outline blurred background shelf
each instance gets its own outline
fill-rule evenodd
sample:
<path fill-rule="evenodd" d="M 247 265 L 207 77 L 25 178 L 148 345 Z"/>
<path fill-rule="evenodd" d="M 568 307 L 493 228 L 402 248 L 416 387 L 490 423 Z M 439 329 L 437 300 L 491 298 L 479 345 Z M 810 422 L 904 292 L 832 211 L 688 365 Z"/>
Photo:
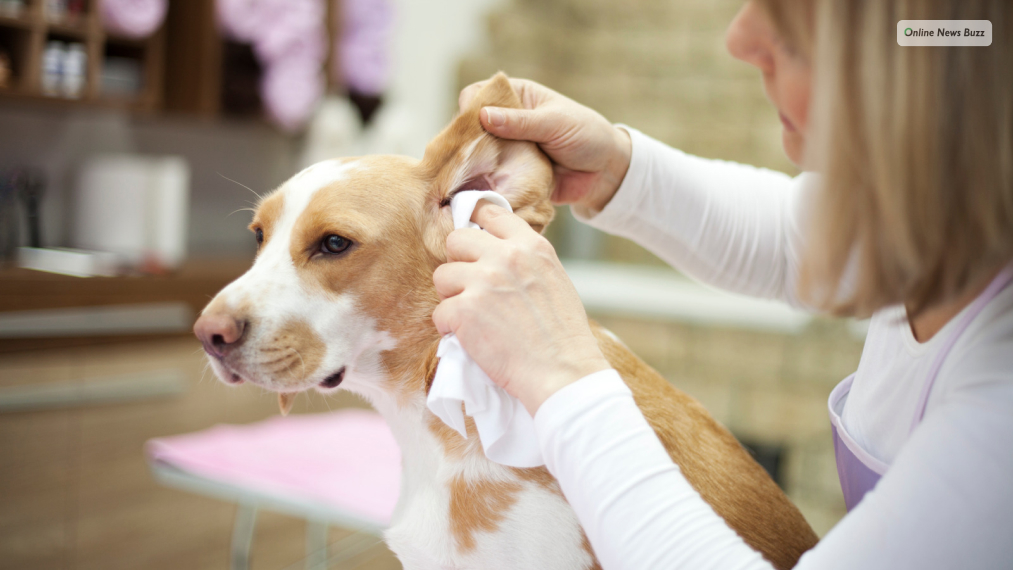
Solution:
<path fill-rule="evenodd" d="M 104 31 L 99 13 L 101 0 L 82 1 L 83 12 L 74 18 L 52 21 L 46 16 L 44 0 L 26 0 L 20 16 L 0 15 L 0 49 L 10 57 L 11 75 L 7 86 L 0 86 L 0 105 L 6 101 L 44 103 L 54 102 L 71 107 L 113 107 L 145 114 L 163 112 L 209 118 L 223 115 L 260 120 L 262 112 L 258 99 L 253 109 L 249 105 L 230 108 L 230 85 L 236 77 L 235 59 L 228 56 L 235 43 L 224 38 L 216 23 L 213 2 L 202 0 L 170 2 L 164 23 L 156 32 L 145 38 L 139 39 Z M 67 98 L 44 93 L 45 52 L 50 41 L 82 44 L 87 54 L 87 70 L 84 88 L 80 96 Z M 116 74 L 124 69 L 124 60 L 133 61 L 139 73 L 137 90 L 128 96 L 116 90 Z M 337 2 L 327 2 L 327 29 L 332 42 L 338 33 Z M 325 64 L 328 88 L 338 88 L 340 83 L 329 53 Z M 252 69 L 255 81 L 262 70 Z M 249 46 L 238 44 L 248 50 Z"/>
<path fill-rule="evenodd" d="M 190 259 L 179 271 L 165 275 L 80 278 L 15 268 L 0 271 L 0 354 L 32 350 L 50 349 L 189 336 L 192 319 L 215 293 L 243 273 L 249 266 L 249 259 L 227 258 Z M 27 330 L 21 335 L 12 319 L 24 316 L 28 312 L 37 312 L 37 317 L 69 319 L 64 331 L 55 330 L 47 334 Z M 145 317 L 143 321 L 150 325 L 152 315 L 174 314 L 185 310 L 190 317 L 184 325 L 131 327 L 130 315 L 136 313 Z M 81 318 L 106 319 L 107 325 L 97 321 L 90 331 L 77 325 Z M 163 310 L 152 313 L 151 308 L 178 306 L 176 312 Z M 105 311 L 86 311 L 103 307 Z"/>
<path fill-rule="evenodd" d="M 10 60 L 11 74 L 7 87 L 0 90 L 0 97 L 24 101 L 58 99 L 77 105 L 104 104 L 107 98 L 102 89 L 103 70 L 109 46 L 118 44 L 122 40 L 106 35 L 99 18 L 100 0 L 87 0 L 68 3 L 65 11 L 60 14 L 48 14 L 45 9 L 51 4 L 40 0 L 26 0 L 22 6 L 20 16 L 0 16 L 0 47 L 7 53 Z M 56 95 L 46 93 L 44 81 L 48 42 L 56 41 L 79 46 L 86 55 L 83 72 L 83 85 L 79 92 Z M 158 108 L 161 97 L 161 81 L 164 58 L 164 32 L 159 30 L 144 40 L 130 40 L 137 48 L 137 58 L 143 71 L 142 86 L 128 104 L 139 111 L 150 111 Z"/>

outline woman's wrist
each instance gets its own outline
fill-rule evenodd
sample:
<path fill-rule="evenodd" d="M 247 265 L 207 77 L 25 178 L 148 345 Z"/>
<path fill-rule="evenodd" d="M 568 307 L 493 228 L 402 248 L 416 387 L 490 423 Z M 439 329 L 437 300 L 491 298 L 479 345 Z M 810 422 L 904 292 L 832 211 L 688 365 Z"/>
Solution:
<path fill-rule="evenodd" d="M 587 350 L 585 355 L 577 355 L 564 361 L 560 361 L 554 369 L 545 371 L 539 381 L 530 383 L 528 389 L 518 394 L 518 398 L 533 417 L 540 406 L 553 395 L 563 388 L 597 372 L 613 368 L 595 345 L 594 350 Z"/>
<path fill-rule="evenodd" d="M 618 190 L 624 180 L 630 165 L 632 154 L 632 140 L 630 134 L 623 128 L 613 125 L 614 149 L 602 175 L 601 181 L 598 185 L 598 191 L 588 197 L 581 206 L 595 212 L 599 212 L 605 208 Z"/>

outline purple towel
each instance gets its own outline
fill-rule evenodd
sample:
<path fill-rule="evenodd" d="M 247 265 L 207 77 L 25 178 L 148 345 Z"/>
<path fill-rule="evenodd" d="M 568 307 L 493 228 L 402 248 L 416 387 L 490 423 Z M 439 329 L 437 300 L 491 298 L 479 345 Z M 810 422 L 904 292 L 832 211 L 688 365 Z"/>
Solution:
<path fill-rule="evenodd" d="M 308 121 L 326 87 L 322 71 L 327 52 L 328 37 L 325 22 L 326 6 L 323 0 L 215 0 L 219 25 L 225 33 L 234 39 L 251 44 L 264 70 L 260 90 L 268 116 L 285 131 L 296 131 Z"/>
<path fill-rule="evenodd" d="M 270 118 L 283 129 L 290 132 L 296 131 L 308 121 L 325 91 L 325 81 L 320 63 L 298 58 L 275 61 L 265 69 L 261 82 L 261 95 Z"/>
<path fill-rule="evenodd" d="M 379 95 L 385 91 L 389 83 L 390 70 L 389 51 L 390 36 L 394 18 L 394 8 L 390 0 L 344 0 L 342 4 L 343 8 L 343 29 L 340 41 L 336 42 L 334 62 L 349 88 L 364 94 Z"/>
<path fill-rule="evenodd" d="M 107 32 L 133 38 L 144 38 L 155 32 L 163 22 L 167 11 L 167 0 L 104 0 L 100 2 L 102 23 Z"/>
<path fill-rule="evenodd" d="M 251 44 L 265 70 L 261 85 L 261 96 L 270 117 L 285 130 L 294 131 L 302 127 L 312 114 L 326 87 L 322 69 L 329 49 L 326 25 L 326 5 L 324 0 L 216 0 L 217 17 L 223 32 L 234 39 Z M 390 79 L 389 44 L 395 9 L 390 0 L 343 0 L 343 26 L 340 41 L 335 42 L 333 64 L 351 90 L 370 95 L 380 95 L 387 89 Z"/>

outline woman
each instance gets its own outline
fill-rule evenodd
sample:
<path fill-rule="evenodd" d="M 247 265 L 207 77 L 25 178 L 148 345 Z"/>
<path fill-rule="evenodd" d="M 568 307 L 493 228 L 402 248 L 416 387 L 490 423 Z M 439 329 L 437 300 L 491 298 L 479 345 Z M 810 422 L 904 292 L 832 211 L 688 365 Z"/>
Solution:
<path fill-rule="evenodd" d="M 760 69 L 768 96 L 782 117 L 784 151 L 806 173 L 794 179 L 772 172 L 684 155 L 628 127 L 613 127 L 602 116 L 535 83 L 516 82 L 528 110 L 484 109 L 483 126 L 496 136 L 536 141 L 556 164 L 557 184 L 553 198 L 592 226 L 635 240 L 687 274 L 712 285 L 830 313 L 873 317 L 858 371 L 834 390 L 830 402 L 839 472 L 850 513 L 799 563 L 798 568 L 1008 568 L 1013 566 L 1013 229 L 1013 10 L 1008 0 L 755 0 L 747 3 L 730 27 L 726 43 L 732 55 Z M 533 413 L 548 468 L 557 477 L 605 568 L 770 568 L 693 491 L 657 441 L 621 381 L 596 348 L 578 298 L 550 246 L 515 216 L 484 203 L 473 218 L 491 233 L 448 240 L 449 260 L 433 277 L 443 299 L 432 318 L 441 332 L 455 332 L 473 359 Z M 900 19 L 989 19 L 995 31 L 991 47 L 898 47 L 895 28 Z M 461 93 L 467 102 L 475 86 Z"/>

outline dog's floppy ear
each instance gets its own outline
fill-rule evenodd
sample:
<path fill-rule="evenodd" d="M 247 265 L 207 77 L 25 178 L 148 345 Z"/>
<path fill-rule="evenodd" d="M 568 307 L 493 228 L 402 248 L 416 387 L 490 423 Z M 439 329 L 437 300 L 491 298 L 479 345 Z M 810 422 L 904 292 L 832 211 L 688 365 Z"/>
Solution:
<path fill-rule="evenodd" d="M 515 213 L 526 221 L 540 233 L 555 215 L 550 200 L 553 182 L 552 168 L 548 159 L 534 143 L 500 139 L 484 131 L 479 121 L 479 111 L 485 106 L 520 108 L 521 102 L 504 73 L 498 73 L 481 89 L 468 106 L 439 134 L 427 145 L 421 166 L 431 182 L 432 199 L 443 209 L 457 190 L 493 190 L 503 195 L 511 205 Z"/>

